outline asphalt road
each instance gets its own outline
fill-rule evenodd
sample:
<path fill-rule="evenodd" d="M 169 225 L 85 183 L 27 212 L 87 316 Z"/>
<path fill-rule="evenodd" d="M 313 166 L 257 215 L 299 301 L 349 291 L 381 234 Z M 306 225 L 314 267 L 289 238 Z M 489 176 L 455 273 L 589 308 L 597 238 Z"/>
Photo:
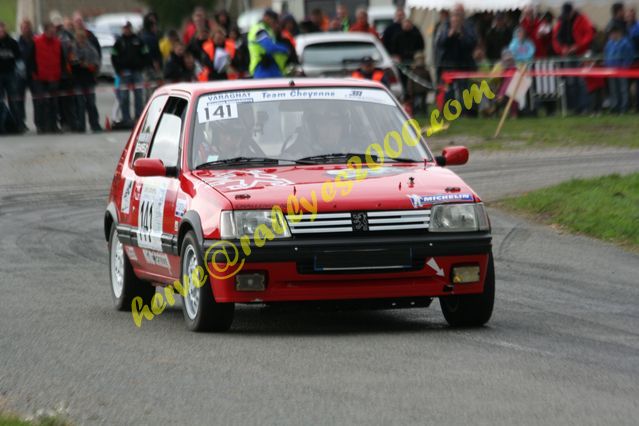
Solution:
<path fill-rule="evenodd" d="M 498 294 L 493 318 L 487 327 L 473 330 L 448 329 L 436 302 L 429 309 L 332 313 L 284 313 L 258 307 L 240 307 L 230 334 L 197 334 L 186 331 L 179 308 L 174 308 L 136 329 L 130 315 L 112 310 L 102 221 L 108 186 L 126 134 L 108 133 L 97 135 L 82 135 L 3 137 L 0 145 L 0 406 L 25 414 L 62 405 L 77 424 L 337 424 L 443 423 L 448 424 L 636 424 L 639 410 L 639 256 L 588 238 L 568 235 L 492 210 Z M 471 154 L 471 164 L 458 170 L 487 201 L 568 178 L 639 170 L 639 151 L 588 150 L 509 154 Z"/>

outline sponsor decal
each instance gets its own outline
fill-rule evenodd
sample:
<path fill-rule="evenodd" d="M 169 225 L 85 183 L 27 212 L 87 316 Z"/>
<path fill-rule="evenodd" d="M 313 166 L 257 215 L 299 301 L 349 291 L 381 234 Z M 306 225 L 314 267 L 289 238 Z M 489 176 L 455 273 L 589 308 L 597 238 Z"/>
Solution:
<path fill-rule="evenodd" d="M 241 190 L 264 186 L 282 186 L 291 185 L 294 183 L 286 179 L 281 178 L 276 175 L 266 173 L 260 170 L 249 170 L 240 174 L 236 172 L 228 172 L 205 180 L 213 187 L 221 187 L 228 190 Z M 253 179 L 248 184 L 246 179 L 242 175 L 250 175 Z"/>
<path fill-rule="evenodd" d="M 163 226 L 163 217 L 168 182 L 162 182 L 160 185 L 148 184 L 143 185 L 138 216 L 138 233 L 137 238 L 139 247 L 158 251 L 162 250 L 161 238 Z"/>
<path fill-rule="evenodd" d="M 239 118 L 237 103 L 235 102 L 231 102 L 229 103 L 222 104 L 204 105 L 198 108 L 198 120 L 199 124 L 215 121 L 233 119 Z"/>
<path fill-rule="evenodd" d="M 129 260 L 134 261 L 138 261 L 137 256 L 133 247 L 127 246 L 125 247 Z"/>
<path fill-rule="evenodd" d="M 126 213 L 124 214 L 129 214 L 130 208 L 130 203 L 133 190 L 134 181 L 131 179 L 126 179 L 124 184 L 121 201 L 121 212 Z"/>
<path fill-rule="evenodd" d="M 168 257 L 165 253 L 160 253 L 145 249 L 143 252 L 144 258 L 147 263 L 155 265 L 169 269 L 170 267 Z"/>
<path fill-rule="evenodd" d="M 407 168 L 397 167 L 379 167 L 378 169 L 372 169 L 367 171 L 367 177 L 374 177 L 395 175 L 407 172 Z M 339 175 L 341 178 L 351 180 L 359 178 L 361 172 L 358 170 L 347 168 L 348 169 L 336 170 L 331 170 L 327 171 L 327 174 L 334 177 Z"/>
<path fill-rule="evenodd" d="M 428 196 L 412 195 L 408 195 L 414 208 L 420 208 L 426 205 L 449 202 L 454 201 L 473 201 L 474 199 L 473 194 L 441 194 L 437 195 Z"/>
<path fill-rule="evenodd" d="M 186 211 L 187 205 L 187 200 L 185 199 L 178 199 L 176 203 L 175 214 L 176 217 L 181 218 L 183 217 Z"/>

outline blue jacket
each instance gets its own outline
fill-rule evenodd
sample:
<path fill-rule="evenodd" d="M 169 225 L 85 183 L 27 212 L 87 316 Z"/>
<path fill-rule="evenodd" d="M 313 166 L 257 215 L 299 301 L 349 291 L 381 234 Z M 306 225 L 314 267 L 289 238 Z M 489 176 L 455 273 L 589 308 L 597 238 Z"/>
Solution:
<path fill-rule="evenodd" d="M 604 64 L 608 67 L 621 67 L 626 68 L 630 66 L 634 59 L 634 49 L 627 36 L 616 41 L 610 40 L 606 43 L 604 50 Z"/>
<path fill-rule="evenodd" d="M 519 39 L 515 37 L 512 40 L 509 46 L 509 49 L 513 55 L 516 62 L 527 62 L 532 60 L 534 56 L 535 52 L 535 45 L 531 41 L 527 39 L 522 43 Z"/>

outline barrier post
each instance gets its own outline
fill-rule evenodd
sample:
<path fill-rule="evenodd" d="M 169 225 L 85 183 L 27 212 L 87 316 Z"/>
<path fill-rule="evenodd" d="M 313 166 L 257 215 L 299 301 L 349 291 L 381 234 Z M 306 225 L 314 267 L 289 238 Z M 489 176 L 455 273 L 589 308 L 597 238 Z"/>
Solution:
<path fill-rule="evenodd" d="M 510 96 L 498 126 L 494 135 L 494 139 L 498 137 L 500 133 L 514 101 L 514 96 Z M 527 71 L 528 64 L 527 63 L 520 66 L 519 71 L 520 71 L 519 75 L 515 84 L 514 94 L 517 93 Z"/>

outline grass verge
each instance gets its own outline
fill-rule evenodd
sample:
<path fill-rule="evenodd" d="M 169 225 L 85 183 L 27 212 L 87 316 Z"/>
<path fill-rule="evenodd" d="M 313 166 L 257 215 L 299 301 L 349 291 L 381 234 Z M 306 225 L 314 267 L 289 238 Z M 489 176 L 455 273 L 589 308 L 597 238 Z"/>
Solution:
<path fill-rule="evenodd" d="M 639 173 L 622 176 L 616 174 L 604 177 L 591 179 L 576 179 L 551 187 L 538 190 L 516 197 L 500 201 L 498 205 L 510 210 L 527 214 L 545 223 L 558 225 L 570 231 L 580 233 L 622 245 L 635 251 L 639 250 Z"/>
<path fill-rule="evenodd" d="M 636 113 L 626 115 L 607 115 L 596 117 L 577 116 L 573 117 L 548 117 L 508 119 L 505 124 L 499 137 L 495 139 L 493 136 L 498 124 L 498 118 L 485 118 L 481 119 L 461 118 L 451 123 L 448 130 L 429 138 L 429 144 L 436 149 L 449 145 L 468 145 L 476 149 L 501 150 L 587 146 L 628 147 L 639 148 L 639 117 Z M 427 125 L 426 116 L 416 117 L 423 125 Z"/>
<path fill-rule="evenodd" d="M 69 426 L 72 424 L 65 419 L 57 415 L 52 416 L 48 415 L 42 415 L 32 420 L 24 420 L 14 415 L 4 413 L 0 413 L 0 426 Z"/>

